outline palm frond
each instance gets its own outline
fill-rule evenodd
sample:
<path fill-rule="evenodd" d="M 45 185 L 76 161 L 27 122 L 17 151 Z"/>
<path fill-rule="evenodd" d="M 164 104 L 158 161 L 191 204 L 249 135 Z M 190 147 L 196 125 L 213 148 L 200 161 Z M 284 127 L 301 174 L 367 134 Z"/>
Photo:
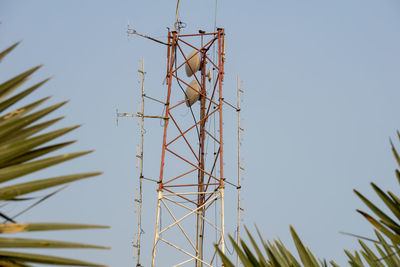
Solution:
<path fill-rule="evenodd" d="M 41 178 L 37 174 L 34 180 L 15 183 L 15 179 L 35 173 L 40 170 L 80 157 L 92 152 L 92 150 L 58 155 L 49 154 L 72 144 L 76 141 L 53 143 L 56 139 L 69 133 L 81 125 L 76 125 L 46 132 L 42 132 L 63 118 L 47 119 L 49 115 L 69 101 L 65 101 L 45 107 L 41 107 L 51 97 L 45 97 L 21 107 L 12 110 L 13 106 L 17 104 L 45 84 L 50 79 L 45 79 L 18 93 L 17 91 L 42 65 L 38 65 L 0 84 L 0 183 L 8 182 L 14 183 L 0 188 L 0 202 L 5 203 L 16 200 L 20 203 L 35 197 L 19 198 L 21 196 L 99 175 L 102 172 L 89 172 L 46 178 Z M 24 253 L 2 250 L 6 248 L 60 248 L 91 249 L 110 249 L 105 246 L 51 240 L 4 237 L 0 237 L 0 266 L 13 267 L 26 267 L 33 263 L 74 266 L 102 266 L 104 265 L 68 258 L 64 258 L 47 255 Z M 61 223 L 27 223 L 15 222 L 16 218 L 20 213 L 12 216 L 0 211 L 0 215 L 5 219 L 5 223 L 0 224 L 0 234 L 7 234 L 36 231 L 72 230 L 85 229 L 103 229 L 109 227 L 100 225 Z M 25 212 L 61 190 L 56 190 L 27 207 L 21 212 Z M 15 43 L 0 53 L 0 61 L 19 44 Z M 44 122 L 38 121 L 45 118 Z"/>

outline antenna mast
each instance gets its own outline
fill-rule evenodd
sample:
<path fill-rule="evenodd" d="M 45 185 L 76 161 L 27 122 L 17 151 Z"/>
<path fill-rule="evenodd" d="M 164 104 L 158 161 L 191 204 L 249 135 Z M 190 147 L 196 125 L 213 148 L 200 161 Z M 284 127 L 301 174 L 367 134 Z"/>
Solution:
<path fill-rule="evenodd" d="M 118 112 L 118 105 L 116 111 L 117 127 L 118 125 L 118 117 L 135 117 L 140 118 L 141 133 L 140 136 L 140 149 L 136 155 L 137 160 L 139 160 L 139 164 L 136 164 L 136 167 L 139 167 L 139 195 L 135 197 L 134 201 L 138 204 L 138 213 L 137 236 L 136 241 L 137 242 L 133 241 L 133 247 L 136 248 L 136 254 L 133 250 L 133 254 L 136 255 L 137 262 L 136 266 L 141 267 L 140 261 L 141 243 L 141 236 L 143 232 L 142 225 L 141 227 L 142 221 L 142 202 L 143 190 L 142 186 L 143 176 L 143 157 L 144 135 L 144 99 L 145 95 L 144 90 L 144 82 L 145 78 L 144 65 L 144 60 L 142 58 L 141 65 L 139 60 L 139 65 L 138 72 L 141 77 L 141 104 L 137 114 L 133 114 L 121 113 Z"/>
<path fill-rule="evenodd" d="M 136 159 L 139 160 L 139 164 L 136 164 L 136 167 L 139 167 L 139 189 L 138 196 L 135 196 L 135 201 L 138 206 L 138 213 L 137 236 L 133 242 L 133 247 L 137 249 L 133 253 L 136 257 L 137 262 L 136 266 L 139 267 L 144 266 L 140 264 L 141 243 L 141 239 L 143 231 L 142 226 L 142 214 L 143 192 L 143 179 L 151 181 L 156 182 L 156 180 L 149 178 L 144 177 L 143 173 L 144 153 L 144 135 L 145 131 L 144 126 L 144 118 L 152 118 L 163 119 L 166 117 L 158 116 L 154 116 L 144 115 L 144 109 L 145 97 L 149 99 L 159 103 L 164 104 L 163 102 L 156 99 L 148 96 L 145 94 L 144 87 L 145 76 L 146 72 L 144 70 L 144 57 L 139 65 L 138 72 L 140 76 L 141 86 L 141 103 L 136 114 L 119 113 L 117 104 L 116 111 L 116 121 L 118 127 L 119 121 L 118 117 L 136 117 L 140 122 L 140 148 L 137 150 Z"/>
<path fill-rule="evenodd" d="M 237 82 L 237 105 L 238 127 L 238 131 L 237 129 L 238 137 L 238 159 L 237 182 L 237 202 L 238 200 L 237 207 L 237 227 L 236 232 L 237 236 L 236 237 L 238 247 L 240 244 L 240 230 L 242 214 L 243 209 L 241 206 L 241 175 L 243 170 L 244 172 L 244 167 L 242 166 L 241 153 L 241 151 L 242 131 L 245 129 L 241 127 L 241 118 L 240 114 L 241 110 L 240 103 L 241 105 L 241 96 L 244 92 L 240 87 L 240 79 L 238 75 Z M 239 266 L 239 256 L 237 253 L 236 266 Z"/>
<path fill-rule="evenodd" d="M 138 204 L 138 228 L 137 232 L 138 236 L 136 245 L 137 251 L 136 255 L 137 259 L 137 265 L 135 266 L 139 267 L 143 265 L 140 264 L 141 240 L 142 229 L 141 225 L 142 221 L 142 193 L 143 171 L 143 155 L 144 133 L 144 95 L 145 97 L 144 88 L 144 79 L 145 75 L 144 68 L 144 57 L 142 60 L 142 69 L 137 71 L 141 74 L 142 79 L 141 96 L 141 128 L 140 151 L 140 156 L 136 156 L 140 159 L 140 165 L 139 188 L 139 199 L 137 200 Z"/>

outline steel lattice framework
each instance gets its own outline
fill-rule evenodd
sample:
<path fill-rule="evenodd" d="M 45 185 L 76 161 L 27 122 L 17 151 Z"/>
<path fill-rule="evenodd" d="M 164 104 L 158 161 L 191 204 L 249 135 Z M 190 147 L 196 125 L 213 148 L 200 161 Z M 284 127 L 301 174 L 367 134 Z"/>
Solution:
<path fill-rule="evenodd" d="M 181 266 L 187 264 L 198 266 L 216 266 L 215 250 L 211 244 L 217 243 L 223 252 L 225 250 L 224 229 L 224 197 L 223 128 L 223 97 L 222 93 L 224 72 L 225 48 L 224 29 L 219 28 L 214 32 L 182 35 L 175 31 L 168 31 L 167 70 L 166 80 L 167 84 L 162 146 L 160 176 L 158 182 L 158 193 L 155 230 L 152 254 L 152 266 L 162 266 L 157 252 L 160 246 L 181 252 L 182 258 L 177 258 L 174 266 Z M 201 69 L 190 78 L 196 81 L 200 90 L 200 100 L 192 108 L 185 105 L 183 87 L 191 87 L 184 72 L 185 65 L 197 53 L 201 59 Z M 207 68 L 213 71 L 214 77 L 207 76 Z M 197 52 L 189 58 L 188 50 Z M 209 147 L 214 147 L 211 153 Z M 192 116 L 189 115 L 189 108 Z"/>

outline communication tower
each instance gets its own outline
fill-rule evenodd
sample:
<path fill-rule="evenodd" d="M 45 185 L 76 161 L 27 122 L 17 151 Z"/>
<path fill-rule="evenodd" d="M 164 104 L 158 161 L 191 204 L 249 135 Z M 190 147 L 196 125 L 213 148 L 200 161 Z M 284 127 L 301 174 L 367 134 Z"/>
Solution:
<path fill-rule="evenodd" d="M 225 33 L 223 27 L 211 32 L 200 31 L 193 34 L 181 34 L 180 30 L 185 24 L 177 20 L 179 4 L 178 0 L 174 31 L 168 30 L 168 41 L 164 42 L 139 33 L 128 27 L 128 35 L 133 34 L 146 38 L 166 46 L 167 54 L 164 100 L 162 101 L 147 96 L 144 92 L 144 67 L 140 72 L 142 76 L 142 102 L 141 109 L 137 114 L 117 113 L 117 118 L 122 116 L 137 117 L 141 119 L 140 173 L 139 196 L 138 241 L 133 245 L 137 247 L 137 266 L 141 266 L 139 258 L 141 249 L 140 244 L 141 223 L 142 179 L 157 182 L 157 204 L 151 262 L 151 266 L 166 266 L 162 256 L 171 255 L 174 261 L 173 266 L 218 266 L 218 257 L 212 244 L 216 244 L 225 253 L 225 184 L 237 188 L 238 194 L 236 241 L 240 241 L 240 224 L 242 211 L 240 194 L 242 166 L 240 154 L 241 133 L 243 129 L 240 124 L 240 96 L 243 92 L 239 85 L 239 77 L 237 90 L 238 103 L 236 107 L 224 100 L 223 91 L 225 52 Z M 238 113 L 238 175 L 237 186 L 224 177 L 224 162 L 223 107 L 226 103 Z M 156 179 L 143 177 L 143 124 L 144 118 L 162 119 L 161 156 L 158 162 L 153 158 L 153 164 L 160 164 L 159 175 Z M 165 109 L 160 116 L 149 116 L 144 114 L 144 97 L 163 104 Z"/>
<path fill-rule="evenodd" d="M 195 262 L 195 266 L 212 266 L 215 259 L 215 248 L 204 250 L 204 246 L 206 234 L 206 224 L 216 231 L 219 237 L 217 242 L 223 252 L 225 251 L 224 198 L 225 180 L 224 176 L 223 147 L 223 87 L 225 52 L 225 36 L 224 29 L 218 28 L 216 32 L 207 33 L 200 30 L 198 34 L 180 34 L 176 31 L 168 31 L 167 64 L 167 88 L 165 104 L 165 119 L 162 144 L 160 175 L 158 181 L 158 192 L 155 230 L 152 257 L 152 266 L 156 265 L 157 252 L 160 242 L 182 252 L 185 256 L 183 261 L 178 261 L 175 266 L 180 266 L 186 263 Z M 186 118 L 182 119 L 179 114 L 189 109 L 193 116 L 190 120 Z M 209 140 L 216 145 L 216 150 L 212 152 L 206 150 L 206 145 Z M 212 60 L 210 55 L 212 46 L 216 46 L 216 60 Z M 214 212 L 208 212 L 217 205 L 220 213 L 216 218 Z M 207 247 L 215 241 L 211 239 L 207 243 Z M 215 124 L 211 124 L 211 118 L 216 120 Z M 213 80 L 212 76 L 213 70 L 216 74 Z M 200 106 L 193 105 L 198 101 Z"/>

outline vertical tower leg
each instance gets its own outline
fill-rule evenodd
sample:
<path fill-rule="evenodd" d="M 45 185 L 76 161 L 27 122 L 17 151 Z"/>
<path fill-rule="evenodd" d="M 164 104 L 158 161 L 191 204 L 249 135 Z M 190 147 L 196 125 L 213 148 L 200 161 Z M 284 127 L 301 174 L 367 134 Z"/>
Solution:
<path fill-rule="evenodd" d="M 158 190 L 157 208 L 156 215 L 155 231 L 153 243 L 152 258 L 152 265 L 150 266 L 154 267 L 155 265 L 156 248 L 158 240 L 159 235 L 158 230 L 159 226 L 160 216 L 161 200 L 162 194 L 160 190 Z"/>
<path fill-rule="evenodd" d="M 220 193 L 221 211 L 221 250 L 224 254 L 225 252 L 225 240 L 224 223 L 224 188 L 220 188 Z"/>
<path fill-rule="evenodd" d="M 171 88 L 172 70 L 175 56 L 174 52 L 174 48 L 176 40 L 176 32 L 172 33 L 168 32 L 168 47 L 167 56 L 168 54 L 167 63 L 167 77 L 168 87 L 167 98 L 165 106 L 166 109 L 165 114 L 165 119 L 162 150 L 161 163 L 158 191 L 157 208 L 155 228 L 152 256 L 152 267 L 154 267 L 156 255 L 156 248 L 159 237 L 158 229 L 160 220 L 160 212 L 162 196 L 163 183 L 164 167 L 165 153 L 166 147 L 167 131 L 169 119 L 169 108 L 171 92 Z"/>

